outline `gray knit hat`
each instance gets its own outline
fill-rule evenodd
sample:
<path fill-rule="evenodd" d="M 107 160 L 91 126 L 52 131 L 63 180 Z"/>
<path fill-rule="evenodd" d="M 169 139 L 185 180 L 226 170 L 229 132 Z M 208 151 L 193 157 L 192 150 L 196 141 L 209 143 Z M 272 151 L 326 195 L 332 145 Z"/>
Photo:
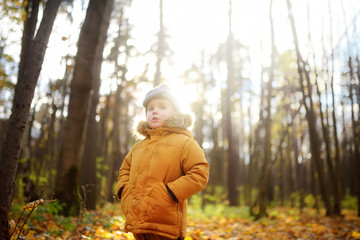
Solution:
<path fill-rule="evenodd" d="M 180 106 L 174 95 L 171 91 L 170 87 L 169 86 L 165 84 L 161 84 L 153 89 L 147 93 L 143 102 L 143 106 L 146 108 L 148 103 L 152 100 L 156 98 L 164 98 L 170 101 L 173 107 L 175 112 L 180 112 Z"/>

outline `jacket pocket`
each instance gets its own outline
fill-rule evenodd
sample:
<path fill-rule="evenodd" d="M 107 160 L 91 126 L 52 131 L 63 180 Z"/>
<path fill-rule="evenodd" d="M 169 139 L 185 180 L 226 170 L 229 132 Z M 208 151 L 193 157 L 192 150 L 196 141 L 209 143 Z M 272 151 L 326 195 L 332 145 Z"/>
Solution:
<path fill-rule="evenodd" d="M 149 203 L 147 210 L 147 214 L 145 216 L 145 221 L 151 223 L 157 223 L 176 226 L 179 220 L 179 203 L 174 202 L 163 183 L 157 183 L 154 187 L 150 194 L 150 198 Z"/>
<path fill-rule="evenodd" d="M 130 195 L 130 190 L 128 186 L 126 185 L 125 184 L 122 188 L 121 197 L 120 195 L 121 199 L 121 207 L 122 211 L 127 219 L 128 210 Z"/>

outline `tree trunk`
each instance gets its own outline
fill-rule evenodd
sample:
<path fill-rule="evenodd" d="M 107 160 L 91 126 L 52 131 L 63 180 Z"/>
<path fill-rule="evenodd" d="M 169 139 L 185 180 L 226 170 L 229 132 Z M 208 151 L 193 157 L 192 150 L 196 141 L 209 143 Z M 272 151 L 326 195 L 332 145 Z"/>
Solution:
<path fill-rule="evenodd" d="M 27 3 L 25 10 L 27 18 L 24 24 L 24 32 L 22 38 L 22 44 L 20 56 L 20 60 L 18 74 L 18 78 L 24 78 L 24 70 L 28 56 L 31 50 L 32 42 L 35 32 L 38 19 L 39 4 L 40 0 L 32 0 Z M 31 142 L 31 131 L 35 113 L 35 108 L 34 111 L 31 115 L 31 121 L 25 125 L 29 127 L 26 135 L 23 139 L 24 143 L 26 143 L 25 147 L 29 155 L 25 156 L 25 161 L 22 165 L 22 171 L 24 175 L 23 179 L 24 187 L 24 194 L 28 199 L 29 201 L 34 199 L 37 197 L 34 191 L 34 185 L 33 181 L 29 177 L 31 170 L 31 160 L 32 158 L 30 142 Z M 25 144 L 21 144 L 22 146 Z"/>
<path fill-rule="evenodd" d="M 84 22 L 80 34 L 78 42 L 78 50 L 75 62 L 68 110 L 68 116 L 66 122 L 63 142 L 58 161 L 57 181 L 55 191 L 56 198 L 61 202 L 65 204 L 63 211 L 64 214 L 69 215 L 77 214 L 79 210 L 78 186 L 79 182 L 79 175 L 84 146 L 92 95 L 93 84 L 97 68 L 95 64 L 99 63 L 96 58 L 100 55 L 97 52 L 101 43 L 101 32 L 106 11 L 106 7 L 110 0 L 90 0 Z"/>
<path fill-rule="evenodd" d="M 292 144 L 294 154 L 293 159 L 293 161 L 292 160 L 290 151 L 287 151 L 286 156 L 288 159 L 288 167 L 289 165 L 288 174 L 289 193 L 290 201 L 290 207 L 294 207 L 295 203 L 294 198 L 292 193 L 293 193 L 298 190 L 295 190 L 295 183 L 294 178 L 298 178 L 297 174 L 299 166 L 298 159 L 298 142 L 296 136 L 296 131 L 294 121 L 294 115 L 293 117 L 291 113 L 291 130 L 292 128 L 291 135 L 291 140 L 289 135 L 288 141 L 289 149 Z M 294 162 L 295 170 L 293 170 L 293 164 L 292 162 Z"/>
<path fill-rule="evenodd" d="M 285 170 L 284 172 L 285 165 L 285 161 L 282 150 L 280 152 L 280 177 L 279 190 L 280 206 L 282 206 L 283 208 L 285 201 L 285 186 L 284 182 L 285 182 L 284 176 Z M 290 151 L 290 146 L 288 143 L 287 147 L 287 151 L 291 152 Z M 289 140 L 289 137 L 288 138 Z"/>
<path fill-rule="evenodd" d="M 249 159 L 247 181 L 247 198 L 246 202 L 247 206 L 251 206 L 252 199 L 251 195 L 252 191 L 252 186 L 253 172 L 253 168 L 254 150 L 252 142 L 252 133 L 251 114 L 251 109 L 252 101 L 250 100 L 250 104 L 248 109 L 249 119 L 248 117 L 249 123 L 248 121 L 249 129 L 249 136 L 248 143 L 249 155 Z M 253 99 L 252 98 L 252 93 L 250 93 L 250 99 Z"/>
<path fill-rule="evenodd" d="M 64 114 L 65 108 L 65 101 L 69 91 L 68 90 L 68 84 L 70 77 L 72 73 L 73 65 L 72 63 L 68 63 L 69 61 L 73 62 L 74 59 L 68 55 L 65 58 L 65 72 L 62 80 L 61 81 L 61 88 L 60 93 L 61 91 L 61 98 L 60 96 L 61 101 L 59 109 L 60 113 L 59 128 L 57 140 L 56 144 L 57 146 L 58 152 L 62 147 L 63 140 L 65 125 L 65 118 Z"/>
<path fill-rule="evenodd" d="M 158 86 L 161 82 L 161 64 L 164 57 L 165 49 L 165 35 L 163 21 L 163 0 L 159 0 L 160 5 L 159 6 L 160 11 L 159 18 L 159 31 L 158 36 L 157 51 L 157 55 L 156 70 L 154 80 L 154 86 Z"/>
<path fill-rule="evenodd" d="M 337 131 L 337 127 L 336 110 L 335 105 L 334 82 L 334 53 L 332 33 L 332 20 L 331 5 L 331 1 L 329 0 L 328 3 L 329 8 L 330 26 L 330 34 L 331 56 L 331 78 L 330 86 L 331 90 L 332 106 L 332 118 L 334 135 L 333 136 L 335 143 L 335 166 L 334 170 L 332 174 L 333 174 L 334 182 L 333 186 L 334 192 L 334 214 L 341 215 L 341 191 L 342 193 L 341 186 L 341 170 L 342 166 L 340 163 L 340 153 L 338 136 Z"/>
<path fill-rule="evenodd" d="M 113 94 L 109 93 L 106 97 L 104 110 L 103 108 L 101 113 L 101 120 L 99 126 L 100 131 L 98 137 L 99 135 L 99 155 L 102 159 L 102 162 L 106 162 L 108 158 L 108 151 L 110 139 L 111 136 L 109 136 L 108 131 L 106 124 L 109 120 L 111 108 L 111 99 Z M 102 185 L 102 178 L 101 177 L 96 179 L 96 181 L 100 183 L 96 185 L 96 195 L 98 199 L 101 195 L 101 192 L 103 192 Z M 101 176 L 105 175 L 108 173 L 104 170 L 102 168 L 99 172 Z"/>
<path fill-rule="evenodd" d="M 95 210 L 96 206 L 96 160 L 98 152 L 98 125 L 96 120 L 97 108 L 99 101 L 99 91 L 101 83 L 100 75 L 103 58 L 103 53 L 107 37 L 107 32 L 109 27 L 110 19 L 114 3 L 114 0 L 108 0 L 103 17 L 100 33 L 100 42 L 96 49 L 96 53 L 93 65 L 93 90 L 86 134 L 86 140 L 83 157 L 81 162 L 80 179 L 80 186 L 83 188 L 81 192 L 83 201 L 87 210 Z"/>
<path fill-rule="evenodd" d="M 264 204 L 260 202 L 265 200 L 264 199 L 268 200 L 264 195 L 269 191 L 269 187 L 271 180 L 271 175 L 272 169 L 276 162 L 280 157 L 277 155 L 282 151 L 282 147 L 287 131 L 284 130 L 282 134 L 281 138 L 279 142 L 277 154 L 272 161 L 270 158 L 270 161 L 266 169 L 263 170 L 263 175 L 259 188 L 259 193 L 256 200 L 255 199 L 254 206 L 258 201 L 260 207 L 259 212 L 256 216 L 256 220 L 262 217 L 267 217 L 266 206 L 265 204 L 265 211 L 261 211 L 262 204 Z"/>
<path fill-rule="evenodd" d="M 358 216 L 360 216 L 360 151 L 359 147 L 360 141 L 360 111 L 358 111 L 358 120 L 355 126 L 354 132 L 355 152 L 355 165 L 356 173 L 355 171 L 356 177 L 357 186 L 356 188 L 358 204 Z M 356 90 L 357 101 L 358 109 L 360 108 L 360 63 L 359 58 L 360 57 L 356 56 L 357 70 L 356 72 L 358 81 L 357 83 Z"/>
<path fill-rule="evenodd" d="M 237 177 L 237 168 L 236 157 L 234 153 L 234 145 L 232 125 L 232 105 L 231 98 L 233 91 L 233 86 L 234 76 L 232 51 L 233 53 L 232 44 L 233 38 L 231 30 L 231 10 L 232 12 L 231 0 L 230 0 L 229 15 L 229 33 L 227 45 L 227 67 L 228 73 L 227 80 L 226 103 L 226 135 L 228 143 L 227 155 L 228 163 L 228 177 L 227 181 L 228 189 L 228 197 L 230 204 L 230 206 L 234 206 L 238 205 L 238 198 L 237 183 L 235 180 Z"/>
<path fill-rule="evenodd" d="M 302 196 L 305 190 L 305 185 L 302 184 L 302 179 L 306 178 L 301 173 L 301 172 L 304 167 L 304 165 L 299 163 L 299 152 L 298 141 L 296 137 L 296 128 L 294 123 L 295 115 L 299 112 L 295 112 L 290 108 L 289 108 L 291 119 L 292 136 L 291 136 L 294 153 L 294 159 L 293 157 L 295 169 L 294 174 L 295 178 L 291 177 L 291 183 L 292 189 L 291 193 L 297 192 L 301 194 L 299 195 Z M 294 204 L 294 195 L 291 196 L 292 200 L 292 204 Z M 304 199 L 300 198 L 300 203 L 303 201 L 303 200 Z M 288 90 L 288 94 L 290 94 L 289 87 Z M 299 107 L 298 111 L 301 109 Z M 295 181 L 293 180 L 296 179 Z M 295 185 L 296 182 L 296 187 Z"/>
<path fill-rule="evenodd" d="M 29 0 L 25 8 L 27 18 L 24 23 L 24 32 L 22 38 L 22 46 L 20 56 L 20 60 L 18 74 L 18 78 L 23 78 L 25 73 L 24 70 L 33 43 L 32 41 L 34 37 L 37 24 L 38 17 L 39 5 L 40 0 Z"/>
<path fill-rule="evenodd" d="M 122 161 L 121 156 L 121 150 L 120 145 L 121 147 L 120 138 L 120 105 L 121 101 L 120 97 L 122 88 L 121 84 L 118 84 L 116 93 L 115 94 L 115 102 L 113 112 L 113 116 L 112 123 L 113 121 L 112 140 L 112 145 L 111 156 L 109 159 L 109 167 L 107 179 L 107 192 L 106 190 L 107 197 L 106 197 L 108 201 L 112 201 L 114 193 L 112 189 L 115 177 L 114 169 L 115 169 L 116 162 L 121 161 Z M 123 76 L 125 76 L 125 72 L 123 72 Z"/>
<path fill-rule="evenodd" d="M 348 125 L 345 119 L 345 110 L 344 101 L 341 101 L 342 123 L 341 125 L 343 126 L 342 133 L 343 133 L 341 147 L 342 145 L 342 159 L 344 159 L 344 167 L 342 168 L 343 184 L 342 189 L 344 189 L 349 190 L 349 194 L 351 195 L 355 195 L 354 186 L 353 176 L 355 176 L 354 166 L 353 161 L 353 154 L 352 150 L 351 141 L 348 140 L 348 135 L 346 131 Z"/>
<path fill-rule="evenodd" d="M 348 62 L 350 79 L 349 88 L 349 98 L 351 103 L 351 107 L 352 137 L 352 142 L 354 154 L 353 153 L 354 158 L 354 162 L 355 174 L 354 178 L 356 195 L 357 195 L 358 205 L 358 216 L 360 216 L 360 163 L 359 161 L 360 157 L 358 137 L 358 133 L 359 134 L 357 129 L 358 127 L 358 123 L 355 119 L 355 110 L 354 91 L 354 87 L 356 87 L 355 83 L 354 72 L 352 61 L 353 60 L 350 56 Z M 358 80 L 360 81 L 360 77 Z M 359 95 L 358 98 L 360 99 Z"/>
<path fill-rule="evenodd" d="M 105 105 L 105 106 L 100 114 L 101 114 L 100 119 L 101 119 L 100 124 L 100 133 L 99 140 L 100 138 L 99 145 L 100 143 L 99 148 L 100 148 L 99 155 L 104 157 L 105 160 L 106 158 L 106 157 L 108 146 L 109 137 L 107 133 L 107 129 L 106 124 L 109 118 L 111 109 L 110 105 L 111 103 L 111 99 L 112 93 L 110 93 L 106 96 Z"/>
<path fill-rule="evenodd" d="M 266 186 L 262 186 L 263 191 L 259 191 L 259 213 L 258 217 L 262 217 L 267 215 L 266 211 L 269 200 L 268 198 L 270 189 L 270 177 L 271 173 L 265 173 L 269 167 L 271 160 L 272 153 L 271 152 L 271 127 L 272 129 L 271 109 L 272 89 L 272 85 L 274 77 L 275 56 L 276 52 L 274 37 L 274 30 L 272 14 L 272 6 L 273 0 L 270 1 L 269 12 L 270 31 L 271 43 L 271 64 L 269 72 L 269 78 L 267 83 L 266 108 L 265 131 L 264 154 L 264 161 L 263 170 L 264 172 L 263 177 L 268 176 L 268 179 L 263 179 L 263 184 L 267 184 Z"/>
<path fill-rule="evenodd" d="M 219 135 L 219 129 L 213 118 L 211 120 L 211 135 L 214 145 L 214 146 L 211 151 L 211 160 L 210 175 L 212 176 L 209 180 L 209 184 L 215 187 L 216 186 L 224 186 L 224 173 L 225 171 L 224 162 L 221 155 L 222 151 L 222 150 L 219 146 L 219 138 L 218 133 Z"/>
<path fill-rule="evenodd" d="M 31 169 L 31 162 L 33 157 L 33 153 L 31 145 L 31 139 L 32 141 L 31 133 L 33 124 L 35 117 L 35 111 L 36 105 L 35 103 L 30 114 L 29 120 L 26 124 L 25 130 L 25 134 L 23 136 L 21 146 L 22 146 L 20 155 L 20 159 L 25 159 L 24 163 L 20 163 L 17 170 L 17 174 L 21 173 L 22 177 L 23 187 L 23 193 L 24 197 L 26 197 L 28 202 L 34 201 L 34 200 L 38 199 L 35 188 L 35 185 L 33 181 L 30 177 Z"/>
<path fill-rule="evenodd" d="M 15 94 L 13 102 L 12 113 L 10 117 L 6 136 L 4 142 L 0 160 L 0 239 L 6 239 L 6 236 L 8 224 L 8 213 L 12 202 L 15 180 L 15 175 L 17 168 L 21 145 L 21 142 L 33 97 L 43 62 L 48 42 L 61 0 L 51 0 L 47 2 L 42 20 L 26 60 L 24 64 L 23 71 L 19 76 L 17 84 L 15 88 Z"/>
<path fill-rule="evenodd" d="M 340 152 L 338 135 L 337 130 L 337 122 L 336 115 L 335 100 L 334 87 L 334 83 L 333 85 L 334 79 L 333 75 L 332 73 L 331 80 L 331 85 L 332 107 L 332 116 L 333 126 L 335 146 L 335 165 L 333 174 L 332 178 L 334 178 L 334 182 L 333 186 L 334 192 L 334 213 L 338 215 L 341 215 L 341 197 L 342 193 L 341 184 L 341 172 L 342 166 L 340 158 Z"/>
<path fill-rule="evenodd" d="M 316 116 L 314 110 L 310 80 L 309 72 L 305 69 L 305 63 L 302 59 L 299 48 L 298 40 L 295 25 L 294 18 L 292 14 L 292 9 L 291 5 L 290 0 L 287 0 L 288 10 L 291 25 L 296 52 L 298 69 L 301 90 L 303 95 L 303 102 L 306 112 L 306 116 L 309 128 L 310 141 L 310 145 L 312 155 L 312 159 L 315 163 L 319 178 L 321 194 L 327 211 L 327 215 L 333 215 L 333 210 L 331 205 L 329 193 L 327 189 L 324 169 L 322 160 L 320 154 L 320 141 L 318 133 L 316 127 Z M 306 91 L 305 88 L 304 81 L 306 81 Z M 304 79 L 304 74 L 305 76 L 306 79 Z"/>
<path fill-rule="evenodd" d="M 55 129 L 56 121 L 56 115 L 58 108 L 56 105 L 55 101 L 55 97 L 53 96 L 51 105 L 52 111 L 50 118 L 49 130 L 48 132 L 47 151 L 48 155 L 49 155 L 47 163 L 47 170 L 46 168 L 47 173 L 47 177 L 49 184 L 50 189 L 54 189 L 55 183 L 54 181 L 55 177 L 53 170 L 56 169 L 56 158 L 58 155 L 58 151 L 56 141 L 56 133 Z M 52 95 L 56 94 L 55 93 L 55 91 L 52 91 Z"/>
<path fill-rule="evenodd" d="M 318 184 L 317 186 L 318 181 L 318 177 L 316 173 L 315 165 L 314 161 L 311 161 L 310 167 L 311 177 L 311 190 L 313 194 L 315 201 L 313 208 L 314 207 L 319 213 L 319 209 L 318 192 Z"/>
<path fill-rule="evenodd" d="M 251 161 L 249 165 L 250 170 L 249 171 L 249 179 L 252 179 L 251 182 L 254 182 L 254 180 L 259 178 L 259 180 L 261 175 L 260 171 L 261 172 L 258 166 L 259 166 L 259 159 L 263 156 L 262 152 L 264 152 L 260 148 L 263 144 L 263 140 L 261 134 L 263 130 L 264 126 L 264 107 L 260 105 L 259 112 L 259 122 L 257 127 L 255 130 L 254 134 L 254 138 L 253 151 L 251 155 Z M 265 67 L 261 66 L 261 84 L 260 82 L 261 89 L 260 102 L 265 102 L 265 96 L 264 77 L 264 68 Z M 257 203 L 257 199 L 256 198 L 254 202 L 250 201 L 250 207 L 249 212 L 251 216 L 255 216 L 254 209 L 254 208 Z M 259 172 L 260 174 L 254 174 Z"/>
<path fill-rule="evenodd" d="M 129 48 L 127 41 L 130 36 L 128 35 L 129 27 L 127 24 L 127 19 L 124 18 L 123 9 L 121 9 L 118 19 L 118 34 L 114 41 L 114 46 L 111 50 L 108 59 L 114 62 L 114 67 L 115 71 L 114 74 L 115 78 L 114 80 L 117 84 L 116 92 L 113 95 L 114 99 L 114 103 L 112 106 L 112 120 L 111 149 L 109 158 L 106 158 L 109 167 L 106 173 L 107 178 L 106 179 L 107 182 L 105 191 L 106 195 L 106 200 L 110 202 L 114 201 L 114 192 L 113 185 L 116 180 L 116 174 L 121 165 L 123 158 L 121 148 L 122 141 L 121 140 L 121 113 L 126 116 L 128 115 L 127 103 L 121 98 L 123 87 L 126 82 L 127 67 Z M 124 57 L 124 62 L 119 62 L 120 57 Z M 126 144 L 128 141 L 128 135 L 122 139 L 126 139 Z M 124 131 L 123 135 L 126 135 L 128 131 Z M 122 111 L 122 106 L 125 111 Z M 119 50 L 123 48 L 125 50 Z"/>

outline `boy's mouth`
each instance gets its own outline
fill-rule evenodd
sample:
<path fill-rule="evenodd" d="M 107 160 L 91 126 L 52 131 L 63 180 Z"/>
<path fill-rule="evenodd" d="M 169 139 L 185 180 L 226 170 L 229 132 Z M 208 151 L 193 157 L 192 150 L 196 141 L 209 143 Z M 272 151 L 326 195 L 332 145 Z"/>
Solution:
<path fill-rule="evenodd" d="M 158 117 L 154 117 L 153 116 L 152 121 L 158 121 L 160 119 Z"/>

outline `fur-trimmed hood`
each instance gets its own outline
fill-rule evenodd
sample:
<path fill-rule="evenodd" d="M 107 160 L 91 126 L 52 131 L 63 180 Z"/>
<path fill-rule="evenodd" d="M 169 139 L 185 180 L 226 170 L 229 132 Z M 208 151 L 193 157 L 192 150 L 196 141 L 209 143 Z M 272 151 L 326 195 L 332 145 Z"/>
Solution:
<path fill-rule="evenodd" d="M 151 129 L 146 121 L 141 121 L 138 123 L 136 131 L 138 135 L 145 136 L 143 137 L 150 138 L 152 134 L 158 135 L 167 134 L 171 132 L 181 133 L 185 135 L 192 136 L 191 132 L 187 129 L 192 123 L 192 119 L 190 115 L 181 113 L 176 113 L 166 120 L 165 119 L 165 124 L 162 128 Z"/>

